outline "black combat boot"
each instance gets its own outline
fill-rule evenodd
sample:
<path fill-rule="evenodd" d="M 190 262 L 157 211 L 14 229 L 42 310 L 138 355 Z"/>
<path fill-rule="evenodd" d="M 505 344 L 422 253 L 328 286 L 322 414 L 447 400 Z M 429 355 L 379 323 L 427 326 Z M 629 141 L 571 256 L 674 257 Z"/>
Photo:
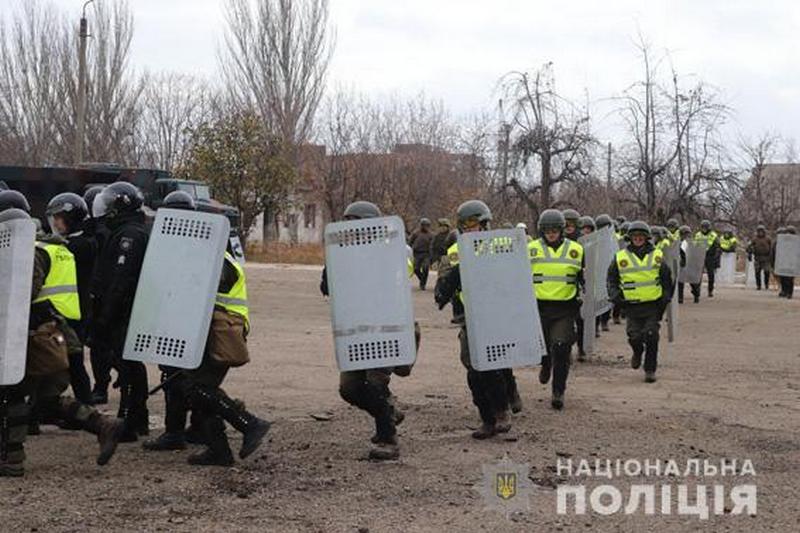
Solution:
<path fill-rule="evenodd" d="M 168 432 L 164 432 L 156 438 L 146 441 L 142 445 L 144 449 L 151 451 L 169 451 L 186 449 L 186 439 L 182 433 Z"/>
<path fill-rule="evenodd" d="M 225 431 L 224 423 L 220 417 L 216 416 L 211 416 L 203 424 L 207 448 L 201 452 L 190 456 L 187 461 L 190 465 L 209 466 L 232 466 L 235 462 Z"/>
<path fill-rule="evenodd" d="M 551 398 L 551 407 L 556 410 L 560 410 L 563 409 L 564 403 L 564 397 L 563 393 L 559 393 L 553 392 Z"/>
<path fill-rule="evenodd" d="M 24 443 L 27 433 L 28 426 L 29 406 L 25 403 L 23 398 L 9 398 L 8 393 L 0 388 L 0 477 L 24 477 L 24 464 L 25 458 Z"/>
<path fill-rule="evenodd" d="M 84 429 L 97 436 L 100 449 L 97 459 L 97 464 L 101 466 L 107 464 L 114 454 L 118 444 L 124 432 L 125 426 L 122 420 L 104 415 L 98 412 L 94 412 L 89 416 L 84 425 Z"/>
<path fill-rule="evenodd" d="M 541 358 L 541 366 L 539 376 L 539 382 L 542 384 L 546 384 L 549 382 L 551 374 L 551 360 L 550 356 L 546 355 Z"/>
<path fill-rule="evenodd" d="M 196 386 L 194 390 L 194 396 L 203 404 L 203 409 L 211 412 L 221 417 L 243 435 L 242 445 L 238 456 L 243 459 L 249 456 L 259 447 L 270 428 L 271 424 L 246 411 L 241 403 L 236 402 L 219 389 L 211 390 Z"/>

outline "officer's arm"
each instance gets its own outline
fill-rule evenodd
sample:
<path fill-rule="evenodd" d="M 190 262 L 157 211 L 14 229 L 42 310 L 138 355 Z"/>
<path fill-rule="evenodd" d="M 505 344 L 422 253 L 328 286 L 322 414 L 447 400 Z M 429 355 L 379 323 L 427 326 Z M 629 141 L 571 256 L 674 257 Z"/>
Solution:
<path fill-rule="evenodd" d="M 453 266 L 438 276 L 434 291 L 434 298 L 440 309 L 444 307 L 461 288 L 460 271 L 458 266 Z"/>
<path fill-rule="evenodd" d="M 660 283 L 662 287 L 663 294 L 662 299 L 666 302 L 670 302 L 674 291 L 674 283 L 672 277 L 671 272 L 668 266 L 664 263 L 661 263 L 659 271 Z"/>
<path fill-rule="evenodd" d="M 143 242 L 138 242 L 133 238 L 124 237 L 116 241 L 108 242 L 108 253 L 113 255 L 113 263 L 110 274 L 107 278 L 108 284 L 103 293 L 104 294 L 98 315 L 94 319 L 97 331 L 102 331 L 122 318 L 121 312 L 127 309 L 134 298 L 146 246 Z"/>
<path fill-rule="evenodd" d="M 577 275 L 576 281 L 577 281 L 579 287 L 585 289 L 585 279 L 584 275 L 585 271 L 585 255 L 583 255 L 581 261 L 581 268 Z"/>
<path fill-rule="evenodd" d="M 238 274 L 234 266 L 230 264 L 230 261 L 226 259 L 223 263 L 218 290 L 219 293 L 228 293 L 234 286 L 238 279 Z"/>
<path fill-rule="evenodd" d="M 35 300 L 44 284 L 47 275 L 50 269 L 50 259 L 48 254 L 43 250 L 36 248 L 34 256 L 34 264 L 33 273 L 31 301 Z"/>
<path fill-rule="evenodd" d="M 612 261 L 607 274 L 607 287 L 609 299 L 612 303 L 618 304 L 623 302 L 622 294 L 620 286 L 620 275 L 616 261 Z"/>
<path fill-rule="evenodd" d="M 329 296 L 329 291 L 327 277 L 327 270 L 326 272 L 327 267 L 324 267 L 321 276 L 320 287 L 320 291 L 323 296 Z"/>

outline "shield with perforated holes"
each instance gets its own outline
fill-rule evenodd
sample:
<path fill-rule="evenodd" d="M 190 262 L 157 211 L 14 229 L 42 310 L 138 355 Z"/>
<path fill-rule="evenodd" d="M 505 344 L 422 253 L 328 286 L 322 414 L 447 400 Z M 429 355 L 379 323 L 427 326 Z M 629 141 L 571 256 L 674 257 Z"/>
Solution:
<path fill-rule="evenodd" d="M 527 237 L 522 229 L 462 233 L 458 238 L 459 264 L 471 363 L 474 369 L 481 371 L 539 365 L 546 350 L 538 309 L 534 295 L 530 262 L 527 247 Z"/>
<path fill-rule="evenodd" d="M 159 209 L 150 236 L 138 284 L 124 350 L 124 359 L 188 369 L 198 368 L 202 361 L 229 234 L 229 223 L 226 217 L 214 214 L 170 209 Z"/>
<path fill-rule="evenodd" d="M 15 385 L 23 379 L 25 372 L 30 307 L 31 303 L 31 290 L 35 243 L 35 223 L 31 220 L 10 220 L 0 224 L 0 385 Z"/>
<path fill-rule="evenodd" d="M 331 316 L 337 363 L 340 371 L 350 371 L 408 365 L 413 364 L 416 358 L 413 307 L 407 269 L 408 259 L 404 223 L 398 216 L 385 217 L 329 223 L 324 231 L 326 272 L 330 296 Z"/>

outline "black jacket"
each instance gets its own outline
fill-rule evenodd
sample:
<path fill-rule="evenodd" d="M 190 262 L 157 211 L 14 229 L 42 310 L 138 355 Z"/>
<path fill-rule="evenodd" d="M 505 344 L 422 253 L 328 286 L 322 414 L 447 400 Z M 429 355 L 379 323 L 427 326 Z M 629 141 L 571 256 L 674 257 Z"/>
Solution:
<path fill-rule="evenodd" d="M 616 304 L 623 305 L 644 305 L 633 302 L 629 302 L 624 299 L 621 287 L 620 274 L 616 259 L 612 261 L 608 271 L 607 282 L 608 293 L 610 301 Z M 662 290 L 661 304 L 665 304 L 671 301 L 674 287 L 670 269 L 666 263 L 662 262 L 659 268 L 659 279 Z M 637 249 L 631 244 L 628 245 L 627 250 L 634 254 L 637 258 L 642 259 L 654 249 L 653 245 L 649 241 L 645 245 Z"/>
<path fill-rule="evenodd" d="M 97 242 L 94 237 L 88 235 L 84 231 L 67 237 L 67 247 L 74 257 L 76 266 L 78 291 L 80 300 L 80 306 L 82 322 L 87 323 L 91 313 L 91 286 L 97 254 Z"/>
<path fill-rule="evenodd" d="M 93 296 L 92 337 L 97 340 L 119 340 L 120 336 L 124 338 L 130 316 L 149 236 L 142 212 L 123 214 L 108 221 L 107 225 L 110 232 L 108 239 L 98 257 L 91 290 Z"/>

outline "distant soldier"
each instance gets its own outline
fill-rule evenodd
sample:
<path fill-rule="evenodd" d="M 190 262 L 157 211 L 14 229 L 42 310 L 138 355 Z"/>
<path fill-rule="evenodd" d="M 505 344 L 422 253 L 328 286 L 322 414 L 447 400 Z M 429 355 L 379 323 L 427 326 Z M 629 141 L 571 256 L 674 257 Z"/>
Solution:
<path fill-rule="evenodd" d="M 445 218 L 441 218 L 437 220 L 438 230 L 431 241 L 430 254 L 430 259 L 431 265 L 440 270 L 444 265 L 440 264 L 441 260 L 446 257 L 448 248 L 447 241 L 449 235 L 451 231 L 451 225 L 449 220 Z"/>
<path fill-rule="evenodd" d="M 735 253 L 738 244 L 738 240 L 735 236 L 730 228 L 727 228 L 723 233 L 723 235 L 720 239 L 720 249 L 723 254 L 728 253 Z"/>
<path fill-rule="evenodd" d="M 471 434 L 474 439 L 487 439 L 499 433 L 505 433 L 511 430 L 511 419 L 508 411 L 516 390 L 516 383 L 510 369 L 502 370 L 478 371 L 472 367 L 466 326 L 463 322 L 459 334 L 461 364 L 467 369 L 467 380 L 474 404 L 478 409 L 481 420 L 481 426 Z M 459 263 L 458 242 L 454 242 L 447 251 L 450 258 L 451 268 L 438 278 L 435 290 L 435 300 L 440 310 L 454 298 L 463 299 Z M 472 232 L 488 230 L 492 217 L 491 211 L 484 202 L 477 200 L 463 202 L 457 211 L 457 226 L 459 232 Z"/>
<path fill-rule="evenodd" d="M 671 298 L 673 284 L 669 267 L 664 260 L 663 252 L 647 241 L 650 236 L 650 229 L 647 224 L 641 221 L 633 221 L 628 230 L 630 242 L 627 248 L 618 252 L 608 272 L 608 290 L 610 298 L 625 307 L 627 324 L 626 330 L 633 353 L 631 361 L 632 368 L 637 369 L 641 366 L 643 354 L 645 358 L 644 364 L 645 381 L 649 383 L 656 381 L 656 376 L 660 321 L 665 309 Z"/>
<path fill-rule="evenodd" d="M 715 281 L 715 272 L 720 264 L 720 241 L 717 232 L 713 230 L 710 220 L 702 220 L 700 224 L 700 229 L 693 238 L 697 241 L 706 241 L 707 246 L 704 265 L 708 282 L 707 294 L 709 298 L 713 297 Z M 701 283 L 693 284 L 693 293 L 696 304 L 699 300 Z"/>
<path fill-rule="evenodd" d="M 677 242 L 681 240 L 680 229 L 680 225 L 679 221 L 675 218 L 670 218 L 666 224 L 666 228 L 669 233 L 669 237 L 672 242 Z"/>
<path fill-rule="evenodd" d="M 763 273 L 763 286 L 765 290 L 769 290 L 769 286 L 771 267 L 771 257 L 773 246 L 772 239 L 767 235 L 765 225 L 759 224 L 756 230 L 756 236 L 752 239 L 747 248 L 748 260 L 754 261 L 754 271 L 757 291 L 762 289 L 762 275 Z"/>
<path fill-rule="evenodd" d="M 615 230 L 615 236 L 617 239 L 619 241 L 625 238 L 627 228 L 623 227 L 627 222 L 626 216 L 620 215 L 616 217 L 614 222 Z"/>
<path fill-rule="evenodd" d="M 777 276 L 780 286 L 779 297 L 784 297 L 788 299 L 793 299 L 794 283 L 794 277 L 786 276 Z M 789 225 L 783 228 L 779 228 L 777 232 L 778 235 L 783 234 L 795 235 L 797 232 L 796 227 L 792 225 Z M 772 246 L 771 262 L 774 271 L 777 246 L 777 237 Z"/>
<path fill-rule="evenodd" d="M 421 218 L 418 230 L 411 235 L 408 244 L 412 248 L 414 261 L 414 272 L 418 279 L 420 290 L 426 290 L 426 286 L 431 262 L 431 248 L 433 237 L 431 230 L 431 221 L 427 218 Z"/>
<path fill-rule="evenodd" d="M 565 221 L 564 237 L 576 242 L 581 235 L 581 232 L 579 226 L 579 221 L 581 217 L 580 213 L 574 209 L 566 209 L 562 211 Z"/>

